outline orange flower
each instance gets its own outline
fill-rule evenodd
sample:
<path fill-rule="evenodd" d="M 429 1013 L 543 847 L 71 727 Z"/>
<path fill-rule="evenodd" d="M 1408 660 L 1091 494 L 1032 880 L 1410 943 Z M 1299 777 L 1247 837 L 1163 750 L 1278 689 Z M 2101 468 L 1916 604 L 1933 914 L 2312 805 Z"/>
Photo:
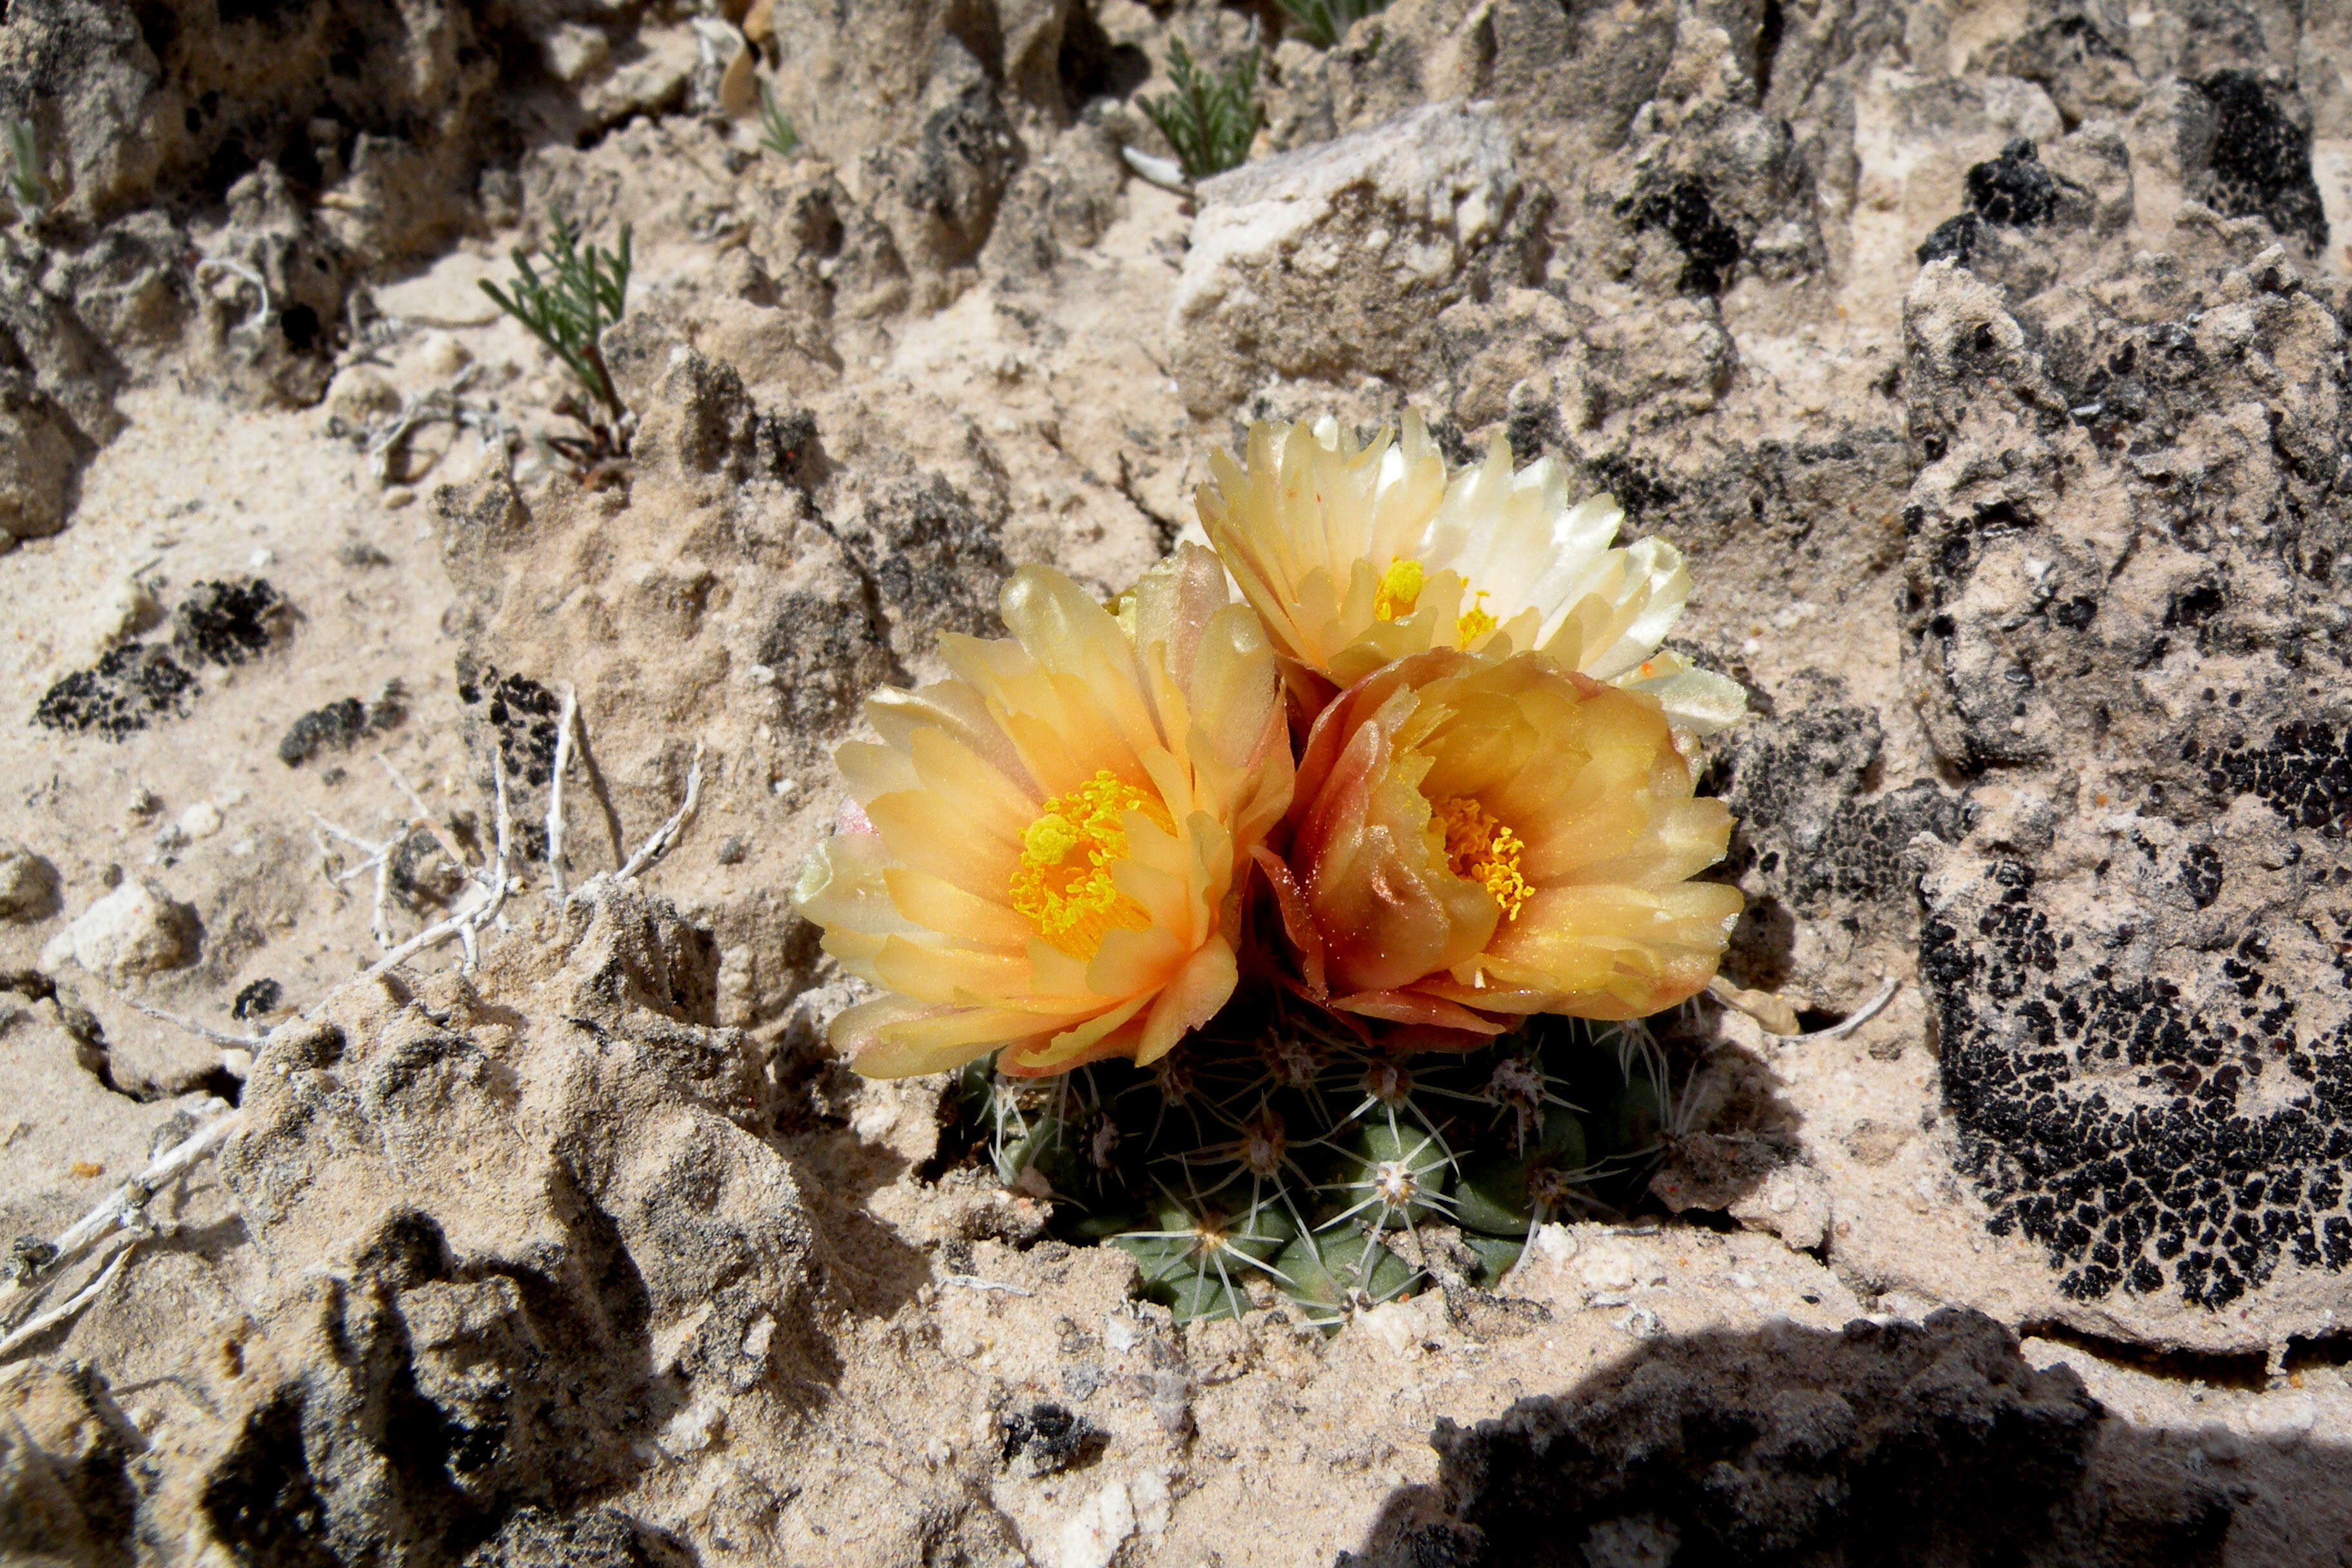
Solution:
<path fill-rule="evenodd" d="M 1597 681 L 1538 653 L 1496 660 L 1440 649 L 1387 665 L 1341 694 L 1317 720 L 1300 761 L 1287 868 L 1268 864 L 1309 989 L 1337 1009 L 1393 1021 L 1495 1035 L 1514 1017 L 1541 1011 L 1603 1020 L 1645 1016 L 1689 997 L 1711 979 L 1743 900 L 1736 888 L 1687 880 L 1725 853 L 1732 819 L 1720 801 L 1693 798 L 1691 775 L 1656 700 Z"/>
<path fill-rule="evenodd" d="M 942 638 L 941 653 L 954 678 L 916 691 L 882 691 L 866 709 L 881 743 L 845 743 L 835 755 L 855 803 L 840 831 L 809 856 L 793 895 L 796 909 L 824 929 L 824 945 L 848 971 L 894 994 L 842 1013 L 830 1037 L 863 1075 L 887 1078 L 945 1070 L 1002 1047 L 1001 1071 L 1045 1076 L 1113 1055 L 1150 1063 L 1215 1013 L 1234 988 L 1243 869 L 1290 802 L 1292 763 L 1274 657 L 1255 613 L 1228 600 L 1224 574 L 1210 552 L 1188 545 L 1144 579 L 1112 615 L 1055 571 L 1024 567 L 1005 585 L 1001 605 L 1012 639 Z"/>

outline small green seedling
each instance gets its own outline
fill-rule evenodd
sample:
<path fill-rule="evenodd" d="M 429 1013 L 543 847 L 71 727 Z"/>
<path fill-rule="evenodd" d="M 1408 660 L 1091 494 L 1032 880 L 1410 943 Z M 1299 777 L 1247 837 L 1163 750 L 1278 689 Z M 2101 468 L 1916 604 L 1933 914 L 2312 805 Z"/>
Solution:
<path fill-rule="evenodd" d="M 1389 0 L 1277 0 L 1285 13 L 1290 17 L 1296 36 L 1317 47 L 1330 48 L 1344 37 L 1356 21 L 1386 9 Z"/>
<path fill-rule="evenodd" d="M 781 157 L 789 158 L 797 155 L 801 149 L 801 139 L 790 118 L 781 109 L 768 85 L 763 80 L 759 87 L 761 129 L 759 140 L 761 146 Z"/>
<path fill-rule="evenodd" d="M 567 395 L 555 409 L 589 429 L 589 438 L 557 437 L 550 443 L 584 468 L 626 453 L 631 418 L 617 392 L 599 345 L 603 331 L 622 319 L 631 263 L 631 228 L 622 225 L 616 251 L 580 246 L 580 227 L 559 211 L 551 212 L 551 232 L 540 253 L 548 273 L 543 278 L 520 247 L 510 253 L 519 272 L 509 293 L 485 279 L 480 287 L 498 305 L 536 336 L 565 363 L 593 402 L 584 405 Z"/>
<path fill-rule="evenodd" d="M 1141 107 L 1169 142 L 1187 176 L 1196 181 L 1236 167 L 1244 161 L 1265 114 L 1255 94 L 1260 56 L 1255 47 L 1220 72 L 1205 72 L 1193 61 L 1180 37 L 1170 39 L 1168 67 L 1174 91 L 1141 100 Z"/>
<path fill-rule="evenodd" d="M 11 120 L 7 126 L 10 158 L 8 179 L 10 192 L 20 225 L 29 229 L 47 216 L 54 194 L 42 170 L 36 129 L 31 120 Z"/>

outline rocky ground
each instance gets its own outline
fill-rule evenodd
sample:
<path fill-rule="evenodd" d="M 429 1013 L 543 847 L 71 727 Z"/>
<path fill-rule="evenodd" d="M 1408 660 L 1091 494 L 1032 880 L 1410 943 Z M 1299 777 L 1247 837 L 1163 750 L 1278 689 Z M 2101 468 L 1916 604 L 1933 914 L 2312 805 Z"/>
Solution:
<path fill-rule="evenodd" d="M 2352 1534 L 2352 624 L 2339 574 L 2352 548 L 2352 7 L 2244 3 L 1402 0 L 1318 49 L 1266 5 L 1026 0 L 175 4 L 16 0 L 0 10 L 0 117 L 30 125 L 37 190 L 0 241 L 0 1557 L 47 1563 L 2341 1563 Z M 839 799 L 827 755 L 874 685 L 925 676 L 940 631 L 988 629 L 1004 574 L 1045 561 L 1108 595 L 1185 529 L 1206 454 L 1262 416 L 1386 422 L 1411 406 L 1460 459 L 1499 427 L 1688 552 L 1698 585 L 1677 646 L 1756 694 L 1707 769 L 1743 821 L 1728 869 L 1750 896 L 1727 973 L 1791 998 L 1811 1035 L 1780 1038 L 1708 1003 L 1662 1023 L 1685 1089 L 1649 1200 L 1623 1219 L 1548 1227 L 1501 1290 L 1435 1289 L 1322 1336 L 1280 1310 L 1178 1326 L 1118 1253 L 1046 1238 L 1045 1212 L 944 1140 L 941 1085 L 859 1083 L 817 1044 L 846 994 L 784 896 Z M 604 345 L 636 430 L 629 460 L 586 469 L 554 451 L 564 370 L 482 293 L 558 210 L 635 248 L 627 314 Z M 1171 40 L 1222 61 L 1256 35 L 1267 121 L 1248 165 L 1182 193 L 1137 176 Z M 100 1245 L 51 1263 L 43 1243 L 234 1107 L 227 1140 L 136 1199 Z M 759 144 L 761 81 L 804 139 L 790 157 Z"/>

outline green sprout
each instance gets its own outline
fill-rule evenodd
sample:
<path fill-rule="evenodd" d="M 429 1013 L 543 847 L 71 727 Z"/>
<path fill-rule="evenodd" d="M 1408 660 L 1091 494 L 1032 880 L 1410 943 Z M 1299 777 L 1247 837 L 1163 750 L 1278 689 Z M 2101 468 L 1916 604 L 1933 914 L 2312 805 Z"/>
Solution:
<path fill-rule="evenodd" d="M 509 293 L 485 279 L 480 286 L 500 309 L 516 319 L 564 363 L 593 403 L 585 405 L 568 396 L 555 409 L 589 429 L 590 439 L 558 438 L 550 443 L 584 467 L 626 453 L 630 416 L 619 396 L 600 346 L 601 333 L 622 318 L 631 262 L 631 228 L 623 224 L 616 251 L 579 245 L 581 229 L 560 211 L 551 211 L 551 233 L 540 253 L 548 273 L 543 279 L 520 247 L 509 252 L 520 274 Z"/>
<path fill-rule="evenodd" d="M 1255 95 L 1259 57 L 1255 47 L 1221 72 L 1204 72 L 1194 63 L 1180 37 L 1170 39 L 1168 67 L 1174 90 L 1157 98 L 1142 98 L 1140 105 L 1173 149 L 1187 177 L 1197 181 L 1242 164 L 1265 115 Z"/>
<path fill-rule="evenodd" d="M 759 86 L 761 121 L 762 129 L 759 140 L 761 146 L 782 157 L 789 158 L 797 154 L 801 148 L 801 139 L 790 118 L 781 109 L 768 85 L 763 80 Z"/>
<path fill-rule="evenodd" d="M 1330 48 L 1344 37 L 1356 21 L 1386 9 L 1389 0 L 1277 0 L 1283 10 L 1291 18 L 1297 37 L 1319 48 Z"/>
<path fill-rule="evenodd" d="M 19 222 L 29 229 L 47 215 L 52 198 L 52 190 L 42 171 L 35 126 L 29 119 L 16 119 L 7 122 L 10 159 L 8 183 Z"/>

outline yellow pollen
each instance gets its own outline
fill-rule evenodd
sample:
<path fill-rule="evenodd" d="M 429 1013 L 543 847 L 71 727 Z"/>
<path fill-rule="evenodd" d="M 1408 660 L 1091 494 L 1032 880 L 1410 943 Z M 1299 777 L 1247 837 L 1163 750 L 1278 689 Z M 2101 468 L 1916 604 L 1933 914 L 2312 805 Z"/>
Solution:
<path fill-rule="evenodd" d="M 1069 793 L 1046 799 L 1041 813 L 1024 831 L 1023 854 L 1010 879 L 1011 903 L 1053 947 L 1076 959 L 1092 959 L 1110 930 L 1148 930 L 1151 921 L 1143 907 L 1112 885 L 1111 867 L 1129 855 L 1124 815 L 1139 811 L 1164 830 L 1174 832 L 1172 816 L 1156 797 L 1104 770 Z"/>
<path fill-rule="evenodd" d="M 1455 875 L 1482 885 L 1499 903 L 1507 919 L 1514 921 L 1534 891 L 1518 870 L 1524 842 L 1473 797 L 1454 797 L 1433 806 L 1433 825 L 1442 827 L 1448 866 Z"/>
<path fill-rule="evenodd" d="M 1496 617 L 1483 607 L 1488 595 L 1486 590 L 1475 591 L 1473 605 L 1457 619 L 1457 633 L 1460 646 L 1466 647 L 1478 638 L 1494 630 L 1498 624 Z"/>
<path fill-rule="evenodd" d="M 1424 569 L 1417 560 L 1401 557 L 1394 559 L 1380 579 L 1374 607 L 1376 618 L 1383 622 L 1393 621 L 1412 612 L 1424 584 Z"/>

